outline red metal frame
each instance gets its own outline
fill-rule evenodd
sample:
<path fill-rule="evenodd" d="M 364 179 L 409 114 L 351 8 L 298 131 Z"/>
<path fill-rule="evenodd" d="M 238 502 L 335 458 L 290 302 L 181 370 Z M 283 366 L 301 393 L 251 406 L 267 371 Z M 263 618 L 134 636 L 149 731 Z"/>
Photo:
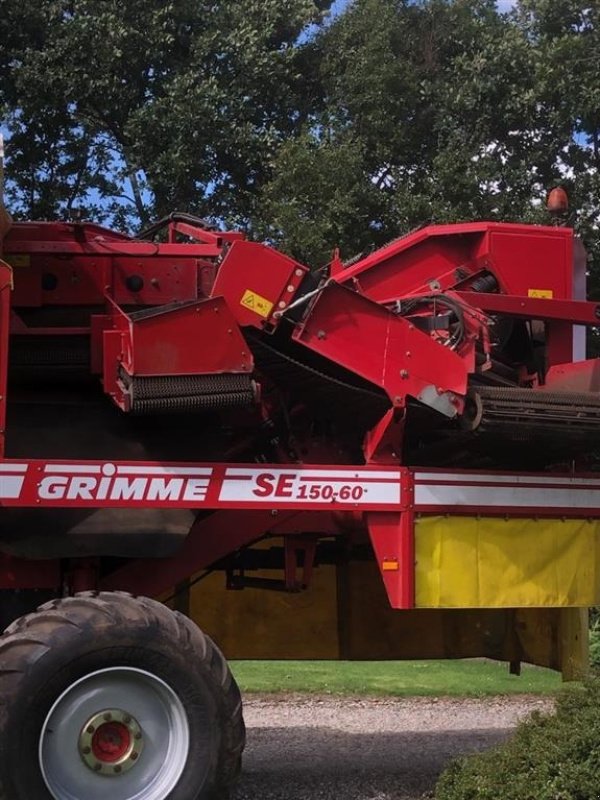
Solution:
<path fill-rule="evenodd" d="M 591 301 L 552 299 L 502 294 L 496 294 L 465 292 L 456 292 L 456 296 L 469 305 L 475 304 L 482 311 L 501 313 L 517 318 L 558 321 L 567 321 L 571 324 L 578 324 L 592 326 L 600 325 L 600 304 Z"/>
<path fill-rule="evenodd" d="M 402 507 L 400 481 L 407 472 L 405 468 L 308 465 L 195 463 L 124 462 L 23 460 L 3 460 L 0 464 L 0 504 L 7 507 L 118 508 L 250 509 L 345 511 L 363 510 L 396 510 Z"/>
<path fill-rule="evenodd" d="M 503 515 L 538 517 L 600 518 L 600 477 L 589 475 L 556 475 L 526 473 L 430 470 L 392 467 L 246 465 L 234 464 L 158 464 L 154 462 L 80 462 L 13 460 L 1 462 L 0 501 L 6 507 L 57 507 L 197 508 L 210 513 L 199 516 L 179 553 L 168 559 L 135 559 L 96 582 L 103 589 L 125 589 L 141 594 L 160 595 L 188 577 L 266 535 L 299 537 L 295 546 L 305 548 L 308 533 L 312 547 L 315 537 L 341 535 L 354 526 L 368 530 L 391 606 L 406 609 L 414 606 L 414 514 Z M 56 562 L 30 562 L 12 558 L 3 586 L 57 585 L 60 569 Z M 89 560 L 72 579 L 74 585 L 90 588 L 97 565 Z"/>
<path fill-rule="evenodd" d="M 497 514 L 500 507 L 503 514 L 581 517 L 600 515 L 600 476 L 593 473 L 539 473 L 496 471 L 492 472 L 374 465 L 303 465 L 134 461 L 84 461 L 5 459 L 0 462 L 0 505 L 6 507 L 75 508 L 182 508 L 216 510 L 254 510 L 318 512 L 439 512 L 440 507 L 476 514 Z M 436 486 L 449 489 L 434 497 Z M 499 501 L 494 494 L 505 496 L 506 500 Z"/>
<path fill-rule="evenodd" d="M 336 274 L 336 281 L 350 285 L 377 302 L 386 303 L 401 297 L 432 291 L 432 282 L 437 282 L 441 291 L 459 287 L 484 270 L 491 270 L 498 277 L 502 291 L 510 294 L 528 296 L 529 290 L 551 290 L 556 298 L 573 299 L 573 230 L 566 228 L 538 226 L 507 223 L 476 222 L 445 225 L 428 226 L 411 233 L 384 247 Z"/>
<path fill-rule="evenodd" d="M 252 360 L 239 327 L 253 327 L 271 332 L 280 326 L 291 304 L 304 303 L 292 336 L 305 347 L 383 388 L 394 406 L 403 408 L 408 397 L 416 398 L 451 417 L 462 414 L 468 379 L 475 370 L 475 348 L 480 345 L 487 359 L 491 354 L 487 313 L 498 313 L 516 318 L 545 320 L 549 366 L 573 362 L 576 325 L 597 325 L 599 306 L 581 300 L 579 257 L 571 229 L 496 223 L 472 223 L 426 227 L 399 240 L 346 268 L 336 265 L 335 273 L 310 300 L 298 296 L 309 269 L 265 245 L 244 241 L 243 234 L 208 230 L 199 223 L 175 217 L 167 225 L 167 243 L 133 239 L 89 223 L 17 223 L 8 232 L 4 245 L 7 259 L 27 262 L 18 268 L 10 332 L 20 335 L 90 335 L 92 372 L 104 371 L 106 392 L 125 410 L 128 406 L 116 378 L 121 367 L 131 375 L 133 362 L 144 360 L 150 365 L 141 375 L 204 374 L 252 370 Z M 459 301 L 466 311 L 464 339 L 456 349 L 446 348 L 395 311 L 398 302 L 439 294 Z M 23 310 L 64 305 L 97 307 L 88 326 L 32 327 L 17 315 Z M 189 312 L 173 309 L 168 305 L 199 302 L 209 297 L 224 307 L 220 318 L 213 318 L 208 335 L 199 318 L 182 327 L 178 319 Z M 163 305 L 163 312 L 151 320 L 132 322 L 129 308 Z M 484 274 L 494 274 L 498 284 L 495 292 L 473 291 Z M 222 358 L 214 358 L 214 343 L 236 342 Z M 371 439 L 370 453 L 379 451 L 375 439 L 388 440 L 390 433 L 381 428 Z M 169 365 L 173 352 L 186 366 Z M 209 346 L 189 348 L 189 341 L 206 342 Z M 49 273 L 53 277 L 49 285 L 42 278 Z"/>
<path fill-rule="evenodd" d="M 288 584 L 297 583 L 294 551 L 304 547 L 309 559 L 318 537 L 343 534 L 350 528 L 368 531 L 391 605 L 396 609 L 414 606 L 414 514 L 498 515 L 600 518 L 600 479 L 593 476 L 411 469 L 400 465 L 407 400 L 413 397 L 451 419 L 463 413 L 470 375 L 488 368 L 494 354 L 490 340 L 490 314 L 545 322 L 548 369 L 546 385 L 595 389 L 595 363 L 574 364 L 574 326 L 599 324 L 600 306 L 583 301 L 574 263 L 576 256 L 572 230 L 485 222 L 431 227 L 416 232 L 345 268 L 336 257 L 330 277 L 316 289 L 306 291 L 308 268 L 273 249 L 245 241 L 242 234 L 214 231 L 188 219 L 175 218 L 166 223 L 166 242 L 136 240 L 92 224 L 24 223 L 15 224 L 4 241 L 5 258 L 18 270 L 15 292 L 10 298 L 12 270 L 0 262 L 0 459 L 3 454 L 9 336 L 90 336 L 91 373 L 103 376 L 105 392 L 125 411 L 129 406 L 119 379 L 121 371 L 138 376 L 255 372 L 248 329 L 288 335 L 290 344 L 373 385 L 389 398 L 391 406 L 367 434 L 362 450 L 368 465 L 248 464 L 10 459 L 0 461 L 0 505 L 12 508 L 180 508 L 200 512 L 180 552 L 169 559 L 134 559 L 99 579 L 97 563 L 30 562 L 2 557 L 0 586 L 90 588 L 123 589 L 155 596 L 265 535 L 289 536 L 286 576 Z M 443 296 L 459 303 L 466 312 L 462 341 L 449 348 L 402 311 L 408 300 L 434 304 Z M 64 307 L 82 310 L 80 321 L 51 327 L 30 312 Z M 272 409 L 257 391 L 258 420 L 268 419 Z M 496 281 L 490 291 L 480 289 L 489 275 Z M 527 387 L 539 377 L 528 375 L 519 380 Z M 294 458 L 279 444 L 281 459 Z M 435 317 L 438 311 L 426 308 L 423 314 Z M 268 384 L 269 375 L 255 375 Z"/>
<path fill-rule="evenodd" d="M 44 589 L 60 591 L 62 579 L 62 572 L 60 562 L 56 560 L 38 560 L 17 558 L 3 552 L 0 556 L 0 590 L 13 589 L 17 590 L 38 589 Z"/>
<path fill-rule="evenodd" d="M 5 262 L 0 260 L 0 460 L 4 455 L 6 416 L 7 406 L 6 402 L 7 390 L 7 372 L 10 317 L 10 290 L 12 286 L 12 270 Z"/>

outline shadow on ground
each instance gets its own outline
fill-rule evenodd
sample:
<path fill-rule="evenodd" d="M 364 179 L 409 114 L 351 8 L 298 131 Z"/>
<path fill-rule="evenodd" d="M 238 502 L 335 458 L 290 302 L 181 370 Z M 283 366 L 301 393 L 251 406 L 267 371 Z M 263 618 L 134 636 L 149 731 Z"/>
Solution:
<path fill-rule="evenodd" d="M 413 800 L 431 792 L 440 773 L 453 758 L 491 747 L 507 738 L 511 730 L 496 729 L 433 732 L 371 733 L 348 733 L 320 727 L 303 727 L 285 728 L 250 728 L 242 776 L 232 800 Z"/>

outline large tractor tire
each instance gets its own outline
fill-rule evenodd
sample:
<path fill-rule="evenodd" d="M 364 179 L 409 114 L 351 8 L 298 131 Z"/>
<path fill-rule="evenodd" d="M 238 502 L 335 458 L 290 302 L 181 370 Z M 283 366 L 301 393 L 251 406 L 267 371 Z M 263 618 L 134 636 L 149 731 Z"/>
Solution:
<path fill-rule="evenodd" d="M 46 603 L 33 613 L 15 621 L 0 638 L 0 800 L 204 800 L 225 797 L 238 774 L 245 737 L 239 690 L 219 649 L 190 620 L 154 601 L 121 593 L 86 593 Z"/>

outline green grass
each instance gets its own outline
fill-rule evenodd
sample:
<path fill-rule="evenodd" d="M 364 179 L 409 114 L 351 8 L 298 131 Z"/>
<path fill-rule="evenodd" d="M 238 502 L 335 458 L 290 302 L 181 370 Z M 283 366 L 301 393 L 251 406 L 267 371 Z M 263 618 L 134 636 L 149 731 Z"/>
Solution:
<path fill-rule="evenodd" d="M 461 661 L 351 662 L 319 661 L 232 661 L 231 667 L 242 691 L 266 693 L 283 692 L 298 692 L 330 694 L 410 696 L 481 696 L 526 693 L 540 694 L 557 692 L 562 686 L 560 675 L 550 670 L 524 665 L 520 678 L 509 674 L 507 665 L 485 660 L 466 660 Z"/>

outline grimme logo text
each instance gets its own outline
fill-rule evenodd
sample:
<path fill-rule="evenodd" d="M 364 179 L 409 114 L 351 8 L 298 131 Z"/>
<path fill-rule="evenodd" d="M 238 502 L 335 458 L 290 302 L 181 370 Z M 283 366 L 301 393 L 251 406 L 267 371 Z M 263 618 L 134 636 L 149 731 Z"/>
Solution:
<path fill-rule="evenodd" d="M 117 468 L 111 464 L 105 464 L 102 468 L 97 470 L 98 474 L 89 475 L 75 474 L 71 475 L 59 473 L 45 476 L 38 485 L 38 497 L 43 500 L 128 501 L 193 501 L 205 500 L 209 477 L 190 477 L 178 475 L 127 475 L 117 474 Z"/>

